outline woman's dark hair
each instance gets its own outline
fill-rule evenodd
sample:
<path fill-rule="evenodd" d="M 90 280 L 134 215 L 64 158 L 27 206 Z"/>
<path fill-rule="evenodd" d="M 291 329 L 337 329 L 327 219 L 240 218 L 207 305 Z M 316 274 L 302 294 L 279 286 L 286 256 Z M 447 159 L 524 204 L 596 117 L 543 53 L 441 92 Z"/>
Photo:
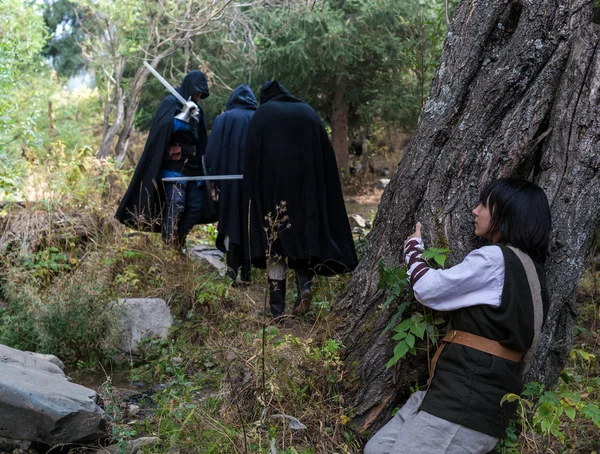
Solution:
<path fill-rule="evenodd" d="M 551 228 L 551 215 L 548 200 L 543 190 L 533 183 L 519 179 L 506 178 L 496 180 L 484 188 L 480 197 L 481 204 L 487 207 L 491 214 L 491 218 L 489 231 L 499 235 L 497 242 L 511 245 L 525 252 L 535 261 L 542 263 L 546 260 Z"/>

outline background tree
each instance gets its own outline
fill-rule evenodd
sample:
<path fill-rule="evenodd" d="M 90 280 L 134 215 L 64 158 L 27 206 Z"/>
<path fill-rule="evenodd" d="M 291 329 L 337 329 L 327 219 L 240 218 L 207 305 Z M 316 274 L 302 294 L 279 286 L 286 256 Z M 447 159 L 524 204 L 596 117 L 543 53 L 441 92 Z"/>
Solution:
<path fill-rule="evenodd" d="M 110 153 L 115 137 L 119 137 L 114 153 L 118 161 L 122 161 L 127 151 L 130 135 L 143 86 L 149 74 L 142 63 L 146 59 L 155 68 L 159 63 L 179 50 L 188 48 L 196 36 L 212 32 L 220 27 L 220 21 L 231 2 L 227 0 L 212 2 L 201 0 L 183 3 L 175 0 L 164 0 L 160 2 L 141 2 L 134 0 L 115 2 L 108 0 L 95 1 L 89 0 L 78 0 L 77 4 L 85 14 L 80 22 L 86 34 L 86 39 L 82 44 L 82 50 L 96 76 L 97 83 L 103 96 L 104 110 L 104 125 L 98 157 L 106 157 Z M 171 81 L 175 87 L 180 81 Z"/>
<path fill-rule="evenodd" d="M 368 237 L 364 255 L 335 308 L 341 321 L 339 333 L 344 344 L 348 403 L 356 409 L 354 421 L 360 429 L 375 429 L 390 416 L 390 409 L 407 397 L 410 385 L 427 377 L 427 356 L 423 353 L 400 362 L 387 371 L 385 365 L 392 355 L 393 343 L 389 334 L 380 335 L 394 313 L 390 309 L 378 310 L 385 298 L 384 291 L 377 289 L 379 260 L 388 265 L 401 263 L 403 241 L 413 231 L 416 220 L 423 222 L 426 244 L 451 246 L 451 263 L 459 262 L 476 244 L 473 231 L 471 210 L 477 202 L 481 189 L 494 178 L 512 176 L 529 178 L 545 189 L 551 205 L 554 223 L 549 258 L 546 266 L 551 305 L 538 352 L 528 378 L 548 384 L 557 378 L 568 357 L 572 339 L 575 291 L 593 242 L 600 217 L 600 152 L 600 60 L 598 27 L 594 22 L 594 1 L 534 0 L 528 2 L 491 0 L 486 2 L 462 1 L 455 12 L 431 90 L 405 157 L 383 195 L 373 230 Z"/>
<path fill-rule="evenodd" d="M 200 64 L 200 68 L 208 76 L 211 95 L 206 99 L 201 101 L 209 128 L 216 116 L 223 112 L 230 95 L 237 85 L 244 83 L 252 86 L 256 91 L 259 87 L 257 79 L 253 77 L 257 56 L 254 41 L 256 23 L 249 9 L 254 7 L 261 9 L 260 3 L 252 7 L 246 6 L 229 8 L 219 27 L 211 32 L 196 36 L 186 48 L 160 63 L 157 68 L 163 74 L 178 84 L 191 68 L 191 64 Z M 136 114 L 135 125 L 142 130 L 147 130 L 162 99 L 161 94 L 166 92 L 164 87 L 154 77 L 147 80 L 141 95 L 139 108 Z"/>
<path fill-rule="evenodd" d="M 433 54 L 437 58 L 442 41 L 435 38 L 441 36 L 443 27 L 437 19 L 443 8 L 443 1 L 432 0 L 409 4 L 400 1 L 382 2 L 370 0 L 326 0 L 315 5 L 297 5 L 296 9 L 265 9 L 257 13 L 258 30 L 256 39 L 258 66 L 253 72 L 260 82 L 265 79 L 279 79 L 295 95 L 309 102 L 331 127 L 332 140 L 340 168 L 347 168 L 349 153 L 349 128 L 358 133 L 359 129 L 376 121 L 409 128 L 413 126 L 421 103 L 410 98 L 415 95 L 414 82 L 420 73 L 424 77 L 420 80 L 427 86 L 432 75 L 427 66 Z M 415 66 L 414 45 L 419 40 L 419 47 L 421 67 Z M 420 20 L 423 27 L 417 26 L 414 33 L 409 25 Z"/>
<path fill-rule="evenodd" d="M 18 0 L 3 0 L 0 14 L 0 197 L 10 194 L 18 187 L 26 171 L 20 158 L 20 154 L 26 151 L 29 145 L 33 144 L 37 139 L 33 118 L 35 113 L 27 109 L 21 112 L 18 100 L 19 93 L 26 91 L 28 100 L 35 96 L 35 87 L 31 82 L 36 73 L 42 70 L 43 64 L 40 58 L 40 52 L 44 45 L 47 35 L 40 6 L 36 4 L 23 4 Z"/>
<path fill-rule="evenodd" d="M 83 17 L 83 12 L 78 10 L 76 4 L 69 0 L 53 0 L 49 3 L 46 3 L 43 16 L 46 25 L 48 29 L 52 34 L 47 41 L 42 53 L 51 59 L 52 66 L 60 76 L 73 76 L 85 68 L 85 60 L 82 55 L 80 44 L 85 37 L 78 18 Z"/>

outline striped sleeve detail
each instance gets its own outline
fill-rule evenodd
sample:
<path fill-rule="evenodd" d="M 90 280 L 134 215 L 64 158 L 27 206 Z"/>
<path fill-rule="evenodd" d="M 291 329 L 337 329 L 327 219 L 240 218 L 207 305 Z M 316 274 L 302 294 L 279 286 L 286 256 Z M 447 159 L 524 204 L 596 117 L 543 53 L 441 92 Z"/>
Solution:
<path fill-rule="evenodd" d="M 420 263 L 410 275 L 409 281 L 410 281 L 411 286 L 415 287 L 414 286 L 430 269 L 429 265 L 425 262 L 423 260 L 423 263 Z"/>
<path fill-rule="evenodd" d="M 423 247 L 423 243 L 421 238 L 413 238 L 405 244 L 404 252 L 409 276 L 409 281 L 412 286 L 428 272 L 430 268 L 426 261 L 421 258 Z"/>

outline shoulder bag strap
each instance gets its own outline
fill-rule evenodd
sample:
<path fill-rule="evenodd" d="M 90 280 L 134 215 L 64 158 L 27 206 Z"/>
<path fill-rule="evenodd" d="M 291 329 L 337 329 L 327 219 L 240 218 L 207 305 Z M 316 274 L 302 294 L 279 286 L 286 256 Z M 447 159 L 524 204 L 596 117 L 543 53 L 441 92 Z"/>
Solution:
<path fill-rule="evenodd" d="M 538 348 L 543 322 L 543 307 L 541 293 L 541 287 L 535 266 L 531 258 L 526 254 L 520 250 L 512 246 L 508 246 L 520 260 L 524 268 L 527 278 L 532 298 L 534 314 L 534 337 L 532 343 L 523 360 L 522 376 L 527 373 L 531 365 L 534 356 Z"/>

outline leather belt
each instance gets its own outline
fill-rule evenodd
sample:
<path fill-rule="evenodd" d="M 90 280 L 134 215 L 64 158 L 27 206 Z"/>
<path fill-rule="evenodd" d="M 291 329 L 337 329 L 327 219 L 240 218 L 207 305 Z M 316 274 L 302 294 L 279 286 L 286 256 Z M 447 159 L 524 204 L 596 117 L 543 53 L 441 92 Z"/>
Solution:
<path fill-rule="evenodd" d="M 515 362 L 520 362 L 523 355 L 522 353 L 503 346 L 498 342 L 487 338 L 462 331 L 456 330 L 452 330 L 442 339 L 442 343 L 436 352 L 432 360 L 430 377 L 432 378 L 434 373 L 437 361 L 443 349 L 447 343 L 453 343 L 463 345 L 496 356 Z"/>

